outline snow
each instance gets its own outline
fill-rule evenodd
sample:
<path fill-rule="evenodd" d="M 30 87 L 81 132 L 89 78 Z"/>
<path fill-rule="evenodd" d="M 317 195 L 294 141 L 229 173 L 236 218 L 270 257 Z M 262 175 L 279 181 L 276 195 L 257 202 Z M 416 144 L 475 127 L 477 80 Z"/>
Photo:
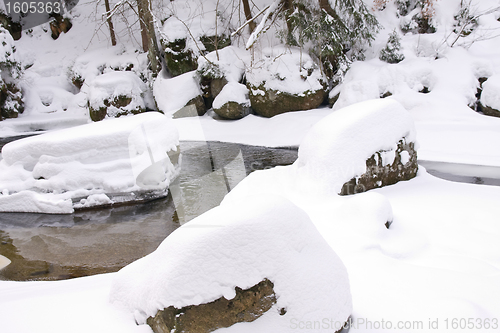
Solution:
<path fill-rule="evenodd" d="M 213 108 L 217 109 L 221 108 L 225 104 L 229 102 L 235 102 L 244 106 L 250 107 L 250 101 L 248 96 L 249 94 L 248 88 L 244 85 L 234 81 L 227 83 L 224 87 L 214 100 L 213 103 Z"/>
<path fill-rule="evenodd" d="M 337 111 L 317 123 L 309 132 L 300 146 L 298 159 L 295 164 L 299 182 L 306 188 L 310 189 L 310 194 L 339 193 L 344 183 L 366 172 L 366 160 L 376 152 L 394 149 L 398 141 L 403 139 L 407 142 L 415 142 L 416 134 L 412 118 L 399 102 L 388 99 L 378 99 L 355 104 Z"/>
<path fill-rule="evenodd" d="M 178 167 L 171 164 L 165 152 L 177 151 L 178 137 L 176 129 L 166 117 L 155 111 L 142 114 L 93 123 L 22 139 L 9 143 L 2 148 L 0 187 L 5 194 L 0 196 L 0 211 L 16 211 L 58 213 L 72 213 L 74 207 L 86 207 L 114 202 L 103 194 L 127 193 L 134 197 L 134 191 L 153 190 L 159 195 L 167 190 L 170 181 L 178 175 Z M 141 188 L 138 175 L 154 162 L 161 163 L 162 168 L 161 178 L 155 184 L 149 183 Z M 80 203 L 72 204 L 76 198 L 81 198 Z M 149 155 L 155 159 L 151 161 Z"/>
<path fill-rule="evenodd" d="M 460 332 L 445 326 L 445 320 L 471 318 L 481 321 L 498 317 L 500 310 L 498 224 L 500 191 L 498 187 L 448 182 L 431 176 L 420 166 L 417 177 L 409 181 L 351 196 L 323 195 L 311 196 L 298 190 L 296 166 L 254 172 L 235 188 L 213 214 L 230 214 L 232 203 L 241 203 L 247 195 L 277 194 L 290 200 L 308 216 L 321 235 L 342 260 L 349 274 L 354 321 L 392 322 L 392 329 L 375 329 L 379 332 L 402 331 L 431 331 L 430 322 L 438 323 L 437 331 Z M 238 121 L 222 121 L 209 112 L 202 117 L 173 119 L 181 140 L 217 140 L 268 146 L 297 146 L 309 139 L 307 133 L 317 122 L 361 101 L 370 105 L 387 92 L 409 112 L 418 134 L 419 159 L 493 166 L 500 167 L 500 155 L 494 144 L 500 141 L 500 119 L 479 114 L 471 109 L 481 76 L 490 78 L 484 85 L 483 102 L 496 88 L 495 80 L 500 70 L 497 11 L 486 12 L 499 5 L 496 0 L 472 1 L 473 14 L 480 14 L 478 28 L 468 36 L 456 39 L 452 20 L 461 1 L 455 0 L 434 1 L 436 34 L 402 35 L 401 44 L 405 60 L 397 64 L 385 64 L 377 58 L 390 33 L 406 18 L 397 17 L 395 1 L 388 1 L 386 11 L 373 11 L 384 28 L 366 52 L 366 61 L 355 62 L 331 97 L 341 91 L 335 110 L 325 107 L 314 110 L 284 114 L 268 119 L 250 115 Z M 21 81 L 27 110 L 17 118 L 0 121 L 0 137 L 79 126 L 88 122 L 87 93 L 78 91 L 68 79 L 72 69 L 81 71 L 90 82 L 96 75 L 113 69 L 109 61 L 116 60 L 120 65 L 133 61 L 137 69 L 144 69 L 145 53 L 135 51 L 140 42 L 138 23 L 128 30 L 120 19 L 114 20 L 120 46 L 112 49 L 105 26 L 95 32 L 93 26 L 99 26 L 103 7 L 81 0 L 72 12 L 73 28 L 55 41 L 43 29 L 48 29 L 48 24 L 23 33 L 23 37 L 14 43 L 20 60 L 27 68 Z M 0 282 L 0 320 L 3 333 L 52 332 L 134 332 L 152 332 L 148 326 L 136 324 L 130 313 L 109 303 L 109 295 L 118 273 L 56 282 Z M 24 166 L 39 163 L 39 170 L 56 170 L 42 168 L 41 159 L 61 167 L 56 159 L 32 155 L 35 151 L 17 156 L 5 175 L 6 160 L 0 162 L 1 193 L 1 206 L 21 205 L 34 211 L 69 212 L 76 205 L 104 204 L 113 199 L 107 192 L 84 193 L 82 201 L 69 202 L 64 193 L 44 193 L 23 189 L 40 182 Z M 204 1 L 202 6 L 195 0 L 166 2 L 166 16 L 157 17 L 156 25 L 171 14 L 186 21 L 195 37 L 215 28 L 215 1 Z M 163 87 L 154 93 L 164 113 L 173 112 L 198 91 L 193 78 L 187 75 L 184 81 L 159 77 L 154 84 Z M 286 52 L 280 51 L 265 64 L 260 78 L 277 73 L 293 80 L 288 89 L 296 83 L 305 84 L 297 75 L 290 76 L 285 65 L 298 69 L 297 52 L 284 62 Z M 280 332 L 283 324 L 272 311 L 252 323 L 242 323 L 216 332 L 235 333 L 267 331 Z M 112 182 L 126 163 L 131 184 L 141 175 L 141 163 L 131 164 L 128 142 L 123 144 L 123 165 L 98 166 L 94 172 L 101 172 Z M 239 81 L 242 69 L 251 62 L 222 56 L 219 65 L 227 74 L 231 65 L 237 64 L 227 80 Z M 253 49 L 254 65 L 269 54 L 261 51 L 259 46 L 279 44 L 270 29 Z M 248 37 L 245 28 L 241 36 L 233 36 L 233 52 L 242 52 Z M 256 249 L 244 233 L 240 238 L 226 238 L 224 243 L 237 242 L 250 249 L 247 257 Z M 324 324 L 323 317 L 312 316 L 309 321 L 289 320 L 287 330 L 300 324 Z M 421 322 L 424 329 L 396 329 L 398 321 Z M 68 149 L 62 136 L 54 135 L 47 147 Z M 224 290 L 229 294 L 230 286 L 215 284 L 201 294 Z M 269 1 L 257 0 L 252 10 L 253 15 L 266 7 Z M 162 29 L 174 36 L 174 18 L 169 18 Z M 360 324 L 351 328 L 351 332 L 374 332 L 373 328 Z M 235 19 L 245 17 L 236 10 L 227 23 L 234 27 Z M 153 166 L 146 174 L 155 182 L 157 174 Z M 228 1 L 220 1 L 221 12 L 228 13 Z M 285 226 L 275 234 L 292 234 L 291 229 Z M 191 271 L 178 279 L 197 279 Z M 219 273 L 236 274 L 242 271 L 221 269 Z M 392 156 L 389 149 L 383 156 L 390 163 Z M 196 45 L 188 40 L 188 47 L 198 52 Z M 239 211 L 230 216 L 244 221 Z M 211 11 L 198 22 L 202 10 Z M 107 140 L 93 141 L 101 148 Z M 188 261 L 178 267 L 194 267 Z M 83 135 L 80 144 L 89 147 Z M 360 132 L 356 128 L 351 145 Z M 71 138 L 74 131 L 68 130 L 65 135 Z M 393 222 L 388 230 L 383 224 Z M 430 93 L 421 92 L 426 86 Z M 178 32 L 184 28 L 177 23 Z"/>
<path fill-rule="evenodd" d="M 111 302 L 128 310 L 139 324 L 143 324 L 148 317 L 155 315 L 157 311 L 170 306 L 181 307 L 211 302 L 223 296 L 231 300 L 235 295 L 235 287 L 250 288 L 266 278 L 273 282 L 278 301 L 265 316 L 274 322 L 270 327 L 263 327 L 261 332 L 292 332 L 289 323 L 292 318 L 303 320 L 327 317 L 343 325 L 352 311 L 347 273 L 341 261 L 329 247 L 304 212 L 287 200 L 280 197 L 269 196 L 247 197 L 235 204 L 219 206 L 184 225 L 175 231 L 151 254 L 125 267 L 117 273 L 110 294 Z M 278 311 L 286 307 L 286 315 L 280 316 Z"/>
<path fill-rule="evenodd" d="M 486 106 L 490 107 L 497 110 L 500 110 L 500 98 L 499 94 L 500 88 L 500 75 L 493 75 L 486 80 L 482 85 L 483 89 L 481 96 L 481 103 Z"/>
<path fill-rule="evenodd" d="M 320 69 L 312 60 L 310 56 L 306 53 L 294 48 L 289 49 L 282 47 L 264 48 L 262 58 L 256 60 L 252 67 L 248 68 L 246 75 L 247 81 L 256 88 L 263 84 L 266 89 L 270 89 L 290 94 L 302 96 L 307 92 L 313 92 L 324 89 L 323 84 L 326 81 Z"/>
<path fill-rule="evenodd" d="M 198 67 L 197 72 L 204 74 L 209 72 L 213 76 L 222 75 L 229 82 L 235 81 L 236 82 L 240 82 L 245 72 L 245 69 L 249 66 L 250 60 L 250 53 L 235 46 L 229 46 L 220 50 L 211 52 L 204 56 L 200 56 L 198 59 Z M 211 73 L 214 71 L 220 71 L 220 73 Z"/>
<path fill-rule="evenodd" d="M 191 72 L 188 72 L 173 78 L 166 78 L 160 74 L 154 83 L 153 92 L 158 108 L 165 114 L 170 116 L 174 113 L 182 108 L 192 99 L 202 94 L 200 89 L 198 80 L 195 76 L 195 71 Z"/>

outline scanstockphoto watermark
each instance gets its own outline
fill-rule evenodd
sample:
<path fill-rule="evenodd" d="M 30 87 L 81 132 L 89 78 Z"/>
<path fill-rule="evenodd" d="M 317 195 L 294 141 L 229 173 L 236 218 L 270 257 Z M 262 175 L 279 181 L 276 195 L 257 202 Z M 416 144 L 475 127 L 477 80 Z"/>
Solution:
<path fill-rule="evenodd" d="M 312 330 L 316 331 L 320 330 L 331 331 L 336 331 L 354 329 L 379 330 L 462 330 L 475 330 L 479 329 L 488 330 L 497 330 L 500 326 L 498 318 L 430 318 L 426 321 L 420 320 L 394 321 L 382 319 L 378 320 L 372 320 L 365 318 L 354 318 L 350 317 L 346 322 L 342 322 L 329 318 L 324 318 L 320 320 L 312 321 L 303 321 L 293 318 L 290 321 L 290 328 L 298 330 Z"/>

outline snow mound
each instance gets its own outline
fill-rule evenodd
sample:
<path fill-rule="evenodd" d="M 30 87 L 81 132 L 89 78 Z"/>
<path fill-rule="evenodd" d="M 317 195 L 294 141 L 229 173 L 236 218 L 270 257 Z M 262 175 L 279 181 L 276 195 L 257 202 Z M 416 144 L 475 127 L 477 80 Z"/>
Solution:
<path fill-rule="evenodd" d="M 0 211 L 56 213 L 71 213 L 73 209 L 126 201 L 143 200 L 141 193 L 154 197 L 166 195 L 170 181 L 177 176 L 179 167 L 171 163 L 166 153 L 177 150 L 178 134 L 176 129 L 168 118 L 156 112 L 148 112 L 143 114 L 93 123 L 22 139 L 6 144 L 2 150 L 2 159 L 0 163 Z M 139 184 L 138 180 L 149 172 L 158 173 L 158 166 L 162 167 L 160 180 L 156 183 Z"/>
<path fill-rule="evenodd" d="M 110 48 L 103 48 L 96 50 L 87 52 L 77 58 L 70 70 L 73 82 L 78 81 L 82 84 L 85 80 L 88 83 L 100 74 L 116 71 L 130 71 L 135 73 L 139 76 L 145 76 L 146 74 L 148 61 L 146 53 L 140 53 L 133 49 L 128 50 L 123 47 L 114 47 Z"/>
<path fill-rule="evenodd" d="M 294 164 L 297 173 L 299 185 L 313 193 L 321 193 L 330 195 L 339 193 L 344 183 L 366 172 L 366 160 L 376 152 L 381 151 L 395 150 L 397 142 L 403 138 L 408 142 L 416 142 L 416 133 L 413 121 L 409 114 L 398 101 L 387 99 L 380 99 L 367 101 L 355 104 L 337 111 L 317 123 L 310 131 L 304 139 L 299 148 L 298 159 Z"/>
<path fill-rule="evenodd" d="M 500 110 L 500 75 L 493 75 L 484 82 L 482 86 L 483 90 L 481 94 L 481 103 L 484 105 L 489 107 L 493 109 Z"/>
<path fill-rule="evenodd" d="M 235 46 L 229 46 L 215 52 L 215 50 L 203 57 L 198 57 L 198 67 L 197 72 L 203 76 L 214 77 L 224 77 L 229 82 L 235 81 L 236 82 L 240 82 L 250 61 L 250 53 Z"/>
<path fill-rule="evenodd" d="M 159 110 L 168 115 L 171 115 L 185 106 L 192 99 L 202 94 L 201 90 L 200 90 L 198 81 L 195 77 L 195 72 L 193 71 L 169 79 L 165 78 L 161 75 L 154 81 L 153 92 Z"/>
<path fill-rule="evenodd" d="M 248 69 L 246 74 L 247 82 L 256 88 L 263 85 L 266 90 L 274 90 L 294 95 L 303 96 L 306 91 L 313 92 L 324 89 L 323 84 L 326 80 L 321 71 L 308 54 L 301 52 L 295 48 L 290 50 L 283 47 L 265 48 L 261 59 L 256 61 L 251 68 Z M 258 95 L 258 90 L 254 90 L 254 95 Z"/>
<path fill-rule="evenodd" d="M 129 72 L 113 71 L 97 76 L 89 85 L 88 99 L 90 108 L 97 110 L 101 108 L 107 108 L 107 115 L 113 117 L 117 116 L 122 113 L 140 112 L 146 108 L 146 104 L 144 99 L 148 90 L 146 84 L 139 79 L 136 74 Z M 121 99 L 130 99 L 129 103 L 118 108 L 112 104 L 118 104 L 113 102 Z"/>
<path fill-rule="evenodd" d="M 229 102 L 235 102 L 246 107 L 250 107 L 250 101 L 248 96 L 249 94 L 248 88 L 244 85 L 234 81 L 227 83 L 224 87 L 214 100 L 212 105 L 214 109 L 219 109 L 225 104 Z"/>
<path fill-rule="evenodd" d="M 117 273 L 110 295 L 111 301 L 133 313 L 138 323 L 144 323 L 148 317 L 155 315 L 158 310 L 171 306 L 178 308 L 210 302 L 223 296 L 231 300 L 235 295 L 235 286 L 246 289 L 255 285 L 266 278 L 272 281 L 278 302 L 262 317 L 256 320 L 252 325 L 262 321 L 267 323 L 258 332 L 291 332 L 290 320 L 317 320 L 321 318 L 328 318 L 342 325 L 351 313 L 352 307 L 348 277 L 343 263 L 321 236 L 305 212 L 283 197 L 264 195 L 249 197 L 230 205 L 221 205 L 200 216 L 176 230 L 151 254 L 127 266 Z M 283 307 L 287 313 L 280 317 L 279 312 Z"/>

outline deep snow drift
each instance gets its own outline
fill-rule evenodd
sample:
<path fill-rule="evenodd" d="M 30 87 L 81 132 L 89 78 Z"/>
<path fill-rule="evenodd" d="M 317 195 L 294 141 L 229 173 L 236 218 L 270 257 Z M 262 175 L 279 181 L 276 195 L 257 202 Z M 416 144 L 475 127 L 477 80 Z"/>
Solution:
<path fill-rule="evenodd" d="M 163 196 L 167 194 L 169 183 L 178 175 L 179 166 L 175 160 L 174 165 L 167 154 L 178 153 L 178 134 L 170 119 L 157 112 L 150 112 L 130 117 L 126 117 L 83 125 L 26 138 L 9 143 L 3 147 L 0 165 L 0 188 L 2 192 L 0 196 L 0 212 L 72 213 L 73 209 Z"/>
<path fill-rule="evenodd" d="M 148 317 L 155 316 L 157 311 L 172 306 L 177 308 L 211 302 L 223 296 L 229 300 L 235 297 L 235 286 L 246 289 L 255 285 L 266 278 L 273 282 L 277 303 L 257 321 L 258 332 L 292 332 L 289 323 L 292 318 L 303 321 L 326 317 L 338 323 L 340 328 L 346 321 L 352 310 L 348 277 L 341 261 L 326 243 L 306 214 L 290 202 L 280 197 L 264 196 L 250 197 L 233 205 L 219 206 L 191 221 L 175 231 L 151 254 L 125 267 L 116 274 L 110 296 L 111 302 L 126 308 L 139 324 L 144 324 Z M 286 315 L 278 314 L 281 308 L 286 308 Z"/>

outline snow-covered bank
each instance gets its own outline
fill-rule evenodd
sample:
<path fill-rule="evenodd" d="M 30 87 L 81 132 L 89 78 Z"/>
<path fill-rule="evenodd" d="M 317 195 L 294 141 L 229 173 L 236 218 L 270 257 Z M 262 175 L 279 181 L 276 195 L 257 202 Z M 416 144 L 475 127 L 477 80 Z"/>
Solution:
<path fill-rule="evenodd" d="M 164 196 L 167 192 L 169 184 L 177 175 L 180 170 L 176 160 L 171 161 L 168 154 L 178 154 L 178 133 L 168 118 L 156 112 L 149 112 L 143 114 L 84 125 L 31 137 L 8 143 L 2 150 L 0 181 L 0 211 L 17 212 L 72 213 L 73 209 L 101 205 L 107 205 L 117 202 L 142 200 L 144 194 L 147 198 Z"/>

